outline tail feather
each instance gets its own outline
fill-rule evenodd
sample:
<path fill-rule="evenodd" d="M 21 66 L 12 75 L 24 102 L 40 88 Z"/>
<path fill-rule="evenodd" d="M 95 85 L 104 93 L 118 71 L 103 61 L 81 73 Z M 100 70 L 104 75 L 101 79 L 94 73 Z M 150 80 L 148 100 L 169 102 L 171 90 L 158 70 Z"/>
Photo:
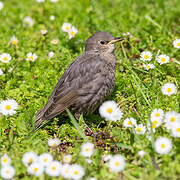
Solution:
<path fill-rule="evenodd" d="M 37 117 L 39 116 L 37 115 L 35 123 L 34 131 L 38 130 L 41 126 L 42 122 L 46 120 L 43 116 L 41 116 Z"/>

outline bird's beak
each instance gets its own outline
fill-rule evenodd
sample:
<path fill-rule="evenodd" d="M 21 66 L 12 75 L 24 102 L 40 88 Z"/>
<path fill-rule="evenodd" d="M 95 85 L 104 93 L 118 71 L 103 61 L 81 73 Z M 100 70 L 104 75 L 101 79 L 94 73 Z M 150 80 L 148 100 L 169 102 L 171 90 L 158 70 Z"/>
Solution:
<path fill-rule="evenodd" d="M 106 45 L 113 44 L 120 41 L 123 41 L 125 39 L 122 37 L 117 37 L 107 43 Z"/>

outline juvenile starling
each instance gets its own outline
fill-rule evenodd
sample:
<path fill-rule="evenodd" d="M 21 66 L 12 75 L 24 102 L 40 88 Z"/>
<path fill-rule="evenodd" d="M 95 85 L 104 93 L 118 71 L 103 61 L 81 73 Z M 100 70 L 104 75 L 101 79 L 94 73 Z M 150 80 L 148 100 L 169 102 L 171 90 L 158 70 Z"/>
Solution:
<path fill-rule="evenodd" d="M 107 95 L 111 93 L 114 87 L 115 82 L 116 64 L 116 59 L 114 55 L 114 43 L 123 40 L 123 38 L 115 38 L 107 32 L 97 31 L 87 40 L 84 53 L 74 60 L 68 67 L 58 82 L 53 91 L 45 106 L 39 112 L 36 117 L 36 121 L 35 128 L 39 127 L 43 121 L 50 119 L 63 112 L 68 108 L 76 115 L 82 114 L 87 114 L 92 112 L 100 105 Z"/>

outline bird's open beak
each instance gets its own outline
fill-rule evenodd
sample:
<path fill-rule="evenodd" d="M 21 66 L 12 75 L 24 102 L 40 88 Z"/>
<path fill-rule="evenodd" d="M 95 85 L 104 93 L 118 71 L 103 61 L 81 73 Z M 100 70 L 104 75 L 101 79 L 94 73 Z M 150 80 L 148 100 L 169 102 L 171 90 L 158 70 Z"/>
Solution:
<path fill-rule="evenodd" d="M 117 42 L 122 41 L 125 39 L 121 37 L 117 37 L 107 43 L 106 45 L 113 44 Z"/>

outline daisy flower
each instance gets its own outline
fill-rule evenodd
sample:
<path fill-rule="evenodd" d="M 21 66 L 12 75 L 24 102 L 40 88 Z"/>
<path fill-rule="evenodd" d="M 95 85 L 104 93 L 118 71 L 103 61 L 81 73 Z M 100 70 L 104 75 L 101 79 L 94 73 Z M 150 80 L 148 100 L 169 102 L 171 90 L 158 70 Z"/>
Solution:
<path fill-rule="evenodd" d="M 39 161 L 43 166 L 47 166 L 49 163 L 53 161 L 53 158 L 51 154 L 48 153 L 44 153 L 39 156 Z"/>
<path fill-rule="evenodd" d="M 128 33 L 123 33 L 123 36 L 130 36 L 131 35 L 130 32 L 126 32 Z"/>
<path fill-rule="evenodd" d="M 38 157 L 36 153 L 34 152 L 30 152 L 32 151 L 28 152 L 27 152 L 23 155 L 22 160 L 22 161 L 25 166 L 29 166 L 28 165 L 38 161 Z"/>
<path fill-rule="evenodd" d="M 0 55 L 0 61 L 2 62 L 7 63 L 13 58 L 9 55 L 11 54 L 5 53 L 4 53 Z"/>
<path fill-rule="evenodd" d="M 160 126 L 162 123 L 162 119 L 155 118 L 151 118 L 152 126 L 153 127 L 155 128 Z"/>
<path fill-rule="evenodd" d="M 157 122 L 156 119 L 154 124 L 152 121 L 152 130 L 155 134 L 156 127 L 157 129 L 156 122 Z M 151 124 L 148 120 L 147 127 L 148 131 L 151 132 Z"/>
<path fill-rule="evenodd" d="M 116 121 L 121 119 L 122 118 L 122 114 L 123 114 L 118 106 L 116 102 L 112 101 L 108 101 L 104 102 L 101 106 L 100 105 L 99 112 L 101 116 L 102 117 L 108 120 L 112 121 Z"/>
<path fill-rule="evenodd" d="M 180 48 L 180 39 L 177 39 L 173 41 L 173 46 L 176 48 Z"/>
<path fill-rule="evenodd" d="M 11 38 L 9 43 L 15 45 L 19 44 L 18 43 L 18 40 L 13 34 L 12 38 Z"/>
<path fill-rule="evenodd" d="M 77 180 L 81 179 L 84 175 L 85 173 L 83 168 L 81 168 L 83 167 L 77 164 L 73 164 L 71 167 L 71 172 L 70 170 L 71 176 L 71 178 L 76 180 L 77 178 Z"/>
<path fill-rule="evenodd" d="M 39 162 L 33 162 L 29 167 L 28 165 L 27 171 L 29 174 L 34 175 L 38 177 L 39 176 L 41 176 L 44 171 L 44 169 L 43 165 Z"/>
<path fill-rule="evenodd" d="M 0 71 L 0 75 L 3 75 L 3 72 L 1 68 Z"/>
<path fill-rule="evenodd" d="M 178 113 L 174 111 L 168 111 L 170 112 L 166 112 L 164 120 L 165 124 L 165 126 L 167 129 L 171 129 L 175 123 L 180 123 L 180 113 Z"/>
<path fill-rule="evenodd" d="M 25 56 L 27 56 L 26 60 L 34 62 L 38 57 L 35 53 L 30 52 Z"/>
<path fill-rule="evenodd" d="M 140 60 L 145 61 L 150 61 L 152 58 L 152 53 L 149 51 L 143 51 L 140 55 L 141 59 L 140 57 Z"/>
<path fill-rule="evenodd" d="M 91 177 L 86 180 L 98 180 L 94 177 Z"/>
<path fill-rule="evenodd" d="M 161 90 L 164 95 L 168 95 L 169 96 L 173 94 L 176 94 L 177 92 L 177 91 L 176 87 L 174 83 L 167 83 L 163 85 L 161 89 Z"/>
<path fill-rule="evenodd" d="M 50 2 L 54 2 L 52 3 L 58 2 L 58 0 L 50 0 Z"/>
<path fill-rule="evenodd" d="M 0 11 L 4 6 L 3 2 L 0 1 Z"/>
<path fill-rule="evenodd" d="M 108 161 L 112 158 L 112 155 L 105 155 L 103 159 L 104 159 L 105 162 Z"/>
<path fill-rule="evenodd" d="M 125 166 L 125 160 L 123 156 L 116 154 L 118 155 L 114 155 L 110 160 L 108 165 L 111 171 L 114 172 L 120 172 L 124 170 Z"/>
<path fill-rule="evenodd" d="M 12 179 L 15 174 L 15 170 L 14 167 L 13 167 L 9 165 L 5 166 L 3 166 L 0 171 L 0 174 L 3 179 Z"/>
<path fill-rule="evenodd" d="M 144 134 L 146 130 L 145 126 L 141 125 L 143 124 L 137 124 L 139 125 L 135 125 L 135 132 L 140 135 L 140 134 Z"/>
<path fill-rule="evenodd" d="M 55 20 L 55 16 L 53 15 L 51 15 L 50 18 L 51 21 L 54 21 Z"/>
<path fill-rule="evenodd" d="M 160 109 L 153 109 L 151 113 L 151 118 L 152 120 L 157 119 L 161 119 L 162 120 L 164 116 L 164 114 L 163 110 L 159 108 Z"/>
<path fill-rule="evenodd" d="M 54 147 L 58 146 L 61 142 L 58 138 L 53 138 L 55 139 L 50 139 L 48 140 L 48 144 L 50 147 Z"/>
<path fill-rule="evenodd" d="M 160 55 L 157 57 L 157 62 L 161 65 L 169 62 L 170 59 L 169 56 L 168 56 L 164 54 Z"/>
<path fill-rule="evenodd" d="M 89 143 L 86 143 L 82 145 L 81 146 L 81 150 L 80 154 L 85 157 L 89 157 L 93 154 L 94 150 L 94 144 L 87 142 Z"/>
<path fill-rule="evenodd" d="M 155 151 L 160 154 L 168 154 L 170 151 L 172 147 L 171 141 L 167 138 L 165 137 L 160 137 L 156 139 L 155 144 Z"/>
<path fill-rule="evenodd" d="M 54 52 L 52 51 L 48 53 L 48 57 L 51 58 L 54 56 Z"/>
<path fill-rule="evenodd" d="M 63 165 L 59 162 L 57 161 L 53 161 L 49 164 L 48 165 L 45 170 L 46 174 L 53 177 L 59 176 L 61 172 L 62 166 Z"/>
<path fill-rule="evenodd" d="M 68 31 L 69 39 L 70 39 L 76 36 L 74 35 L 79 32 L 78 31 L 74 26 Z"/>
<path fill-rule="evenodd" d="M 143 157 L 146 155 L 146 152 L 142 150 L 140 151 L 138 151 L 138 156 Z"/>
<path fill-rule="evenodd" d="M 126 127 L 132 127 L 136 125 L 136 119 L 132 118 L 126 118 L 123 123 L 123 126 Z"/>
<path fill-rule="evenodd" d="M 72 159 L 72 155 L 68 154 L 67 154 L 63 156 L 63 162 L 66 163 L 70 163 Z"/>
<path fill-rule="evenodd" d="M 85 160 L 88 164 L 92 163 L 92 160 L 88 158 L 85 159 Z"/>
<path fill-rule="evenodd" d="M 1 164 L 2 166 L 6 166 L 11 164 L 11 159 L 7 156 L 9 155 L 5 154 L 1 157 Z"/>
<path fill-rule="evenodd" d="M 42 2 L 45 2 L 45 0 L 35 0 L 40 3 Z"/>
<path fill-rule="evenodd" d="M 171 131 L 171 135 L 174 137 L 179 137 L 180 139 L 180 122 L 178 123 L 176 123 L 172 126 Z"/>
<path fill-rule="evenodd" d="M 63 23 L 62 28 L 61 26 L 62 31 L 67 32 L 69 32 L 72 26 L 72 24 L 68 23 Z"/>
<path fill-rule="evenodd" d="M 43 35 L 47 34 L 47 30 L 46 29 L 42 29 L 41 32 L 42 36 Z"/>
<path fill-rule="evenodd" d="M 52 44 L 57 45 L 59 41 L 58 39 L 53 39 L 51 42 Z"/>
<path fill-rule="evenodd" d="M 145 64 L 142 66 L 146 69 L 144 70 L 154 69 L 156 67 L 152 64 Z"/>
<path fill-rule="evenodd" d="M 27 25 L 31 27 L 32 27 L 34 23 L 32 18 L 28 16 L 26 17 L 25 17 L 23 21 L 25 27 Z"/>
<path fill-rule="evenodd" d="M 16 112 L 17 107 L 18 109 L 18 104 L 15 100 L 11 99 L 7 100 L 5 100 L 0 102 L 0 113 L 2 113 L 4 115 L 11 115 L 11 116 L 15 114 Z"/>
<path fill-rule="evenodd" d="M 63 164 L 65 165 L 62 165 L 61 170 L 61 174 L 64 178 L 69 179 L 71 178 L 71 165 L 67 164 Z"/>

